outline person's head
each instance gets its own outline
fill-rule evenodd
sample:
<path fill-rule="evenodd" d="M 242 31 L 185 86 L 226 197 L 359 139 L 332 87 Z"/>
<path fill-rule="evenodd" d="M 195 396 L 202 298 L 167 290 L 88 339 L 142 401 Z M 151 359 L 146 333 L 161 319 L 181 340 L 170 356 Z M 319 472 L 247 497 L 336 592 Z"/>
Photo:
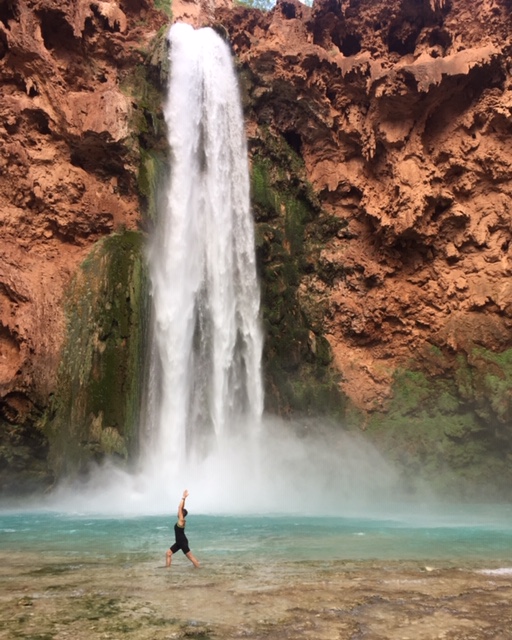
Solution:
<path fill-rule="evenodd" d="M 186 517 L 188 514 L 188 512 L 186 508 L 184 508 L 182 509 L 183 517 Z"/>

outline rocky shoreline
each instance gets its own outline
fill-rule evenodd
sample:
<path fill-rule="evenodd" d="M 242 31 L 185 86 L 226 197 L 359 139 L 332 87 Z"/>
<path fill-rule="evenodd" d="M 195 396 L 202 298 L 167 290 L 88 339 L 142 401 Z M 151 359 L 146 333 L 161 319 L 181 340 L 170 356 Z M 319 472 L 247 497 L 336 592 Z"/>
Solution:
<path fill-rule="evenodd" d="M 42 640 L 119 640 L 165 640 L 187 638 L 217 639 L 246 638 L 253 640 L 265 638 L 331 640 L 450 639 L 455 640 L 504 640 L 512 627 L 512 586 L 510 573 L 493 570 L 484 573 L 483 566 L 453 566 L 446 561 L 432 567 L 417 561 L 400 562 L 388 561 L 278 562 L 269 557 L 264 562 L 210 562 L 206 558 L 201 569 L 195 570 L 178 557 L 170 571 L 163 568 L 163 559 L 155 555 L 120 555 L 92 559 L 36 553 L 2 552 L 0 558 L 0 639 L 27 638 Z"/>

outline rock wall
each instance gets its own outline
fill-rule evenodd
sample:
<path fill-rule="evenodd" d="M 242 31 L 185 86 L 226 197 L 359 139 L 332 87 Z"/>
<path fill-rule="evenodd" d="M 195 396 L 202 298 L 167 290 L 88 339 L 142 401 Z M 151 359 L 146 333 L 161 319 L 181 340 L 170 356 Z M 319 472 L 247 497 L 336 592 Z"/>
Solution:
<path fill-rule="evenodd" d="M 512 451 L 512 398 L 509 391 L 512 332 L 511 262 L 512 204 L 510 144 L 512 129 L 512 87 L 510 67 L 512 4 L 505 0 L 474 2 L 469 0 L 431 1 L 318 0 L 309 8 L 295 0 L 280 0 L 268 14 L 242 8 L 216 15 L 229 34 L 243 77 L 250 149 L 257 159 L 264 138 L 284 141 L 304 163 L 305 174 L 318 202 L 303 235 L 310 243 L 296 296 L 314 334 L 328 338 L 342 389 L 353 406 L 344 419 L 364 428 L 398 459 L 410 463 L 409 478 L 426 468 L 430 477 L 440 476 L 446 469 L 457 470 L 461 492 L 466 484 L 494 485 L 500 473 L 510 480 L 509 461 Z M 303 179 L 289 172 L 289 181 Z M 323 246 L 313 246 L 320 235 Z"/>
<path fill-rule="evenodd" d="M 268 15 L 240 9 L 225 17 L 236 56 L 251 79 L 247 99 L 251 138 L 259 138 L 262 124 L 289 141 L 304 160 L 308 176 L 323 209 L 348 222 L 347 227 L 326 242 L 314 273 L 303 281 L 302 288 L 324 302 L 326 331 L 344 380 L 343 387 L 356 404 L 367 410 L 382 406 L 389 396 L 393 372 L 399 364 L 413 358 L 428 343 L 459 351 L 470 341 L 497 351 L 511 346 L 511 187 L 510 142 L 512 97 L 509 67 L 511 12 L 510 2 L 480 2 L 476 12 L 471 1 L 434 2 L 406 0 L 400 2 L 346 1 L 315 2 L 312 9 L 292 0 L 280 2 Z"/>
<path fill-rule="evenodd" d="M 140 72 L 147 64 L 150 47 L 160 27 L 168 23 L 169 17 L 146 0 L 115 2 L 76 0 L 70 2 L 9 0 L 0 5 L 0 492 L 51 481 L 52 471 L 47 467 L 48 441 L 42 430 L 51 400 L 57 389 L 57 376 L 68 331 L 65 309 L 70 283 L 97 241 L 115 232 L 140 228 L 142 208 L 137 186 L 140 150 L 149 134 Z"/>
<path fill-rule="evenodd" d="M 311 9 L 295 0 L 280 0 L 270 13 L 226 3 L 175 0 L 172 14 L 197 26 L 211 24 L 231 42 L 242 82 L 252 169 L 259 258 L 264 280 L 269 409 L 282 412 L 341 406 L 345 421 L 363 428 L 398 457 L 410 455 L 436 475 L 444 465 L 460 472 L 478 468 L 483 483 L 494 484 L 482 469 L 494 466 L 507 483 L 512 452 L 512 406 L 511 175 L 512 87 L 510 66 L 512 3 L 507 0 L 315 0 Z M 30 467 L 34 483 L 52 480 L 47 464 L 49 411 L 70 330 L 64 304 L 81 265 L 99 241 L 118 232 L 144 230 L 154 210 L 155 177 L 165 152 L 158 123 L 162 61 L 157 35 L 169 23 L 169 1 L 9 0 L 0 4 L 0 212 L 2 232 L 0 263 L 0 481 Z M 419 467 L 409 464 L 411 476 Z"/>

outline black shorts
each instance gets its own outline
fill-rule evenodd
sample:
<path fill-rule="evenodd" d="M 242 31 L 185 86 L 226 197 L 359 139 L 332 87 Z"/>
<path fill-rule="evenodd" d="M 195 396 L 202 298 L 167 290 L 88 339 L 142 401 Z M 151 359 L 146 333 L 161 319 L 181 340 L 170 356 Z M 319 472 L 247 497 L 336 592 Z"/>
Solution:
<path fill-rule="evenodd" d="M 188 540 L 185 534 L 184 529 L 175 525 L 174 529 L 175 533 L 175 537 L 176 541 L 169 549 L 174 553 L 181 549 L 184 554 L 190 553 L 190 548 L 188 542 Z"/>
<path fill-rule="evenodd" d="M 190 553 L 190 549 L 188 545 L 188 542 L 185 537 L 185 541 L 181 543 L 175 542 L 170 548 L 173 554 L 174 553 L 181 549 L 184 554 Z"/>

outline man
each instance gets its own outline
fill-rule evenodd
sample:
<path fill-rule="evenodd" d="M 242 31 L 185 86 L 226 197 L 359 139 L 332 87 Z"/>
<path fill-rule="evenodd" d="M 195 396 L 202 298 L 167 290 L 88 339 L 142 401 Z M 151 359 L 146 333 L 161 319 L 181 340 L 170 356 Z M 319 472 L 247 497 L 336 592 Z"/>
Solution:
<path fill-rule="evenodd" d="M 185 490 L 178 507 L 178 520 L 174 527 L 175 535 L 175 542 L 166 553 L 166 567 L 170 567 L 172 560 L 172 555 L 181 549 L 186 556 L 193 564 L 197 569 L 200 565 L 200 564 L 190 551 L 188 540 L 185 534 L 186 517 L 189 513 L 185 507 L 185 501 L 189 494 L 188 490 Z"/>

